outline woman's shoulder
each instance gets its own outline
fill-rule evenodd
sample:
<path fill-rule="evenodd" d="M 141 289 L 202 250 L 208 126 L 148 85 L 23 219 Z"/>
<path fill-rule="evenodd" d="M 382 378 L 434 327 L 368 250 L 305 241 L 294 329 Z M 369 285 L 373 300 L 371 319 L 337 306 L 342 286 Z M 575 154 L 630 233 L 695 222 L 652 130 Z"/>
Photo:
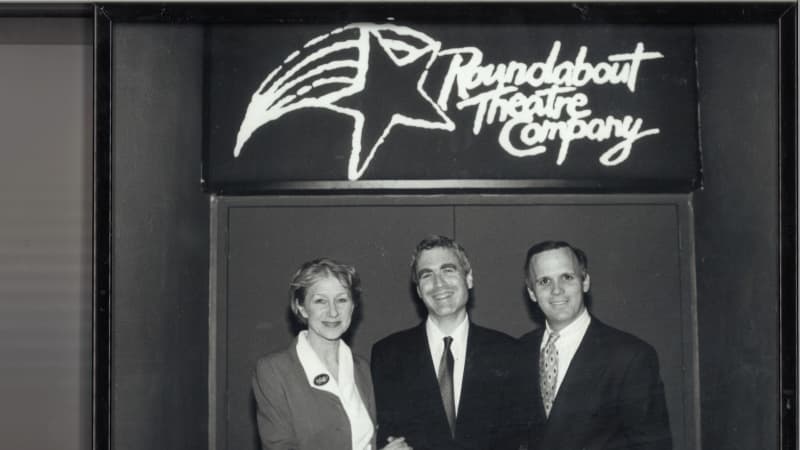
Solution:
<path fill-rule="evenodd" d="M 366 387 L 369 391 L 370 396 L 372 393 L 372 380 L 369 360 L 364 357 L 353 352 L 353 359 L 354 373 L 356 376 L 356 382 L 361 387 Z"/>
<path fill-rule="evenodd" d="M 294 347 L 293 345 L 287 348 L 264 355 L 258 358 L 255 366 L 256 372 L 260 372 L 283 371 L 295 365 L 296 356 Z"/>
<path fill-rule="evenodd" d="M 365 367 L 368 369 L 370 365 L 369 361 L 363 356 L 354 352 L 352 354 L 354 365 L 357 367 Z"/>
<path fill-rule="evenodd" d="M 371 379 L 370 361 L 365 357 L 361 355 L 354 352 L 353 357 L 354 370 Z"/>

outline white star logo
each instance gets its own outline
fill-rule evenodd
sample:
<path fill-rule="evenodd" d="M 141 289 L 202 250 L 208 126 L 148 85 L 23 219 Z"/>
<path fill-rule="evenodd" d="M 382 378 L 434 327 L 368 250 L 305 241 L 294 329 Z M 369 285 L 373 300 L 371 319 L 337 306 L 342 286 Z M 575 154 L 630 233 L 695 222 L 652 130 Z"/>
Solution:
<path fill-rule="evenodd" d="M 351 116 L 354 122 L 347 175 L 349 180 L 358 180 L 368 168 L 377 151 L 389 136 L 394 126 L 399 125 L 430 130 L 455 130 L 455 124 L 422 88 L 430 67 L 438 56 L 441 44 L 423 33 L 407 27 L 388 24 L 351 24 L 309 41 L 302 49 L 291 54 L 281 65 L 268 75 L 251 99 L 238 133 L 234 153 L 237 158 L 247 141 L 258 128 L 292 111 L 305 108 L 320 108 Z"/>

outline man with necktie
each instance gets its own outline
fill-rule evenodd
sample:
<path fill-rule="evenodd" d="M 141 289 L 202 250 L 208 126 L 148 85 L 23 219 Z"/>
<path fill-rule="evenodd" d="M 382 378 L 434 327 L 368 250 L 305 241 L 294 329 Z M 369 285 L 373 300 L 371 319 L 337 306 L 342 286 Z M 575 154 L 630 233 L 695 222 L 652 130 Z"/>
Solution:
<path fill-rule="evenodd" d="M 411 278 L 417 293 L 427 309 L 427 318 L 416 327 L 395 333 L 377 342 L 372 348 L 371 365 L 376 401 L 379 445 L 394 436 L 404 436 L 408 444 L 416 450 L 439 450 L 462 449 L 486 450 L 510 448 L 516 450 L 519 444 L 505 441 L 513 438 L 515 421 L 510 420 L 513 396 L 518 394 L 511 385 L 513 358 L 517 351 L 517 342 L 508 335 L 479 326 L 470 320 L 467 306 L 473 283 L 473 273 L 464 248 L 449 237 L 433 235 L 423 239 L 417 246 L 411 262 Z"/>
<path fill-rule="evenodd" d="M 663 385 L 660 377 L 658 358 L 653 347 L 634 336 L 604 324 L 588 312 L 585 302 L 590 286 L 587 257 L 583 251 L 562 241 L 546 241 L 534 245 L 527 251 L 525 267 L 527 292 L 545 316 L 546 325 L 521 337 L 521 379 L 526 380 L 521 396 L 525 399 L 529 429 L 528 449 L 588 450 L 615 449 L 665 450 L 673 449 Z"/>

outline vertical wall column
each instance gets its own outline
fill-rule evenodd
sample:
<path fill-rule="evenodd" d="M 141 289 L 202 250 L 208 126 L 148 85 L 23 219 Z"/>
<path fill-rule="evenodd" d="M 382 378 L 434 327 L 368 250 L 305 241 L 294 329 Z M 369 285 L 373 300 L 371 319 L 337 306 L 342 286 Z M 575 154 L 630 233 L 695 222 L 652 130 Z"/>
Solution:
<path fill-rule="evenodd" d="M 705 185 L 695 196 L 697 274 L 702 427 L 703 447 L 709 449 L 733 449 L 776 448 L 778 433 L 778 341 L 779 337 L 778 308 L 778 137 L 777 34 L 772 26 L 738 25 L 699 28 L 697 34 L 699 69 L 701 132 Z"/>
<path fill-rule="evenodd" d="M 209 201 L 200 186 L 202 95 L 202 27 L 119 26 L 114 28 L 113 98 L 121 100 L 113 104 L 112 117 L 112 237 L 112 334 L 112 441 L 114 450 L 201 449 L 207 447 L 208 295 L 208 277 Z"/>

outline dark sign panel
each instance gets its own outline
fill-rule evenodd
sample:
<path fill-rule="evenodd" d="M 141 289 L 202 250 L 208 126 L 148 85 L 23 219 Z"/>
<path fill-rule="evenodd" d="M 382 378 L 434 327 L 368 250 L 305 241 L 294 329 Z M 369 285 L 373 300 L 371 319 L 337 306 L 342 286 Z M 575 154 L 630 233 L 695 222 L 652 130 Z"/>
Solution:
<path fill-rule="evenodd" d="M 552 189 L 650 191 L 687 191 L 699 186 L 700 176 L 694 35 L 689 26 L 505 25 L 418 25 L 389 22 L 331 25 L 213 25 L 207 29 L 206 142 L 203 179 L 207 189 L 214 192 L 266 192 L 283 190 L 360 189 Z"/>

